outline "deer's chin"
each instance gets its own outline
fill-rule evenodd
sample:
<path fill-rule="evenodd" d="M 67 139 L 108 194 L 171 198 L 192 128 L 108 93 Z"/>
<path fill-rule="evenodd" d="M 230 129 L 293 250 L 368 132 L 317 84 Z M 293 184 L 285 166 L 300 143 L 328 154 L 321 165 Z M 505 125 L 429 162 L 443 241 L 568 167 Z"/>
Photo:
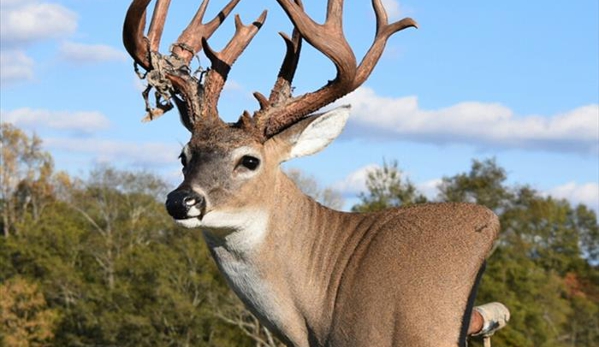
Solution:
<path fill-rule="evenodd" d="M 191 217 L 193 218 L 181 219 L 174 219 L 175 223 L 186 228 L 197 228 L 201 226 L 202 225 L 201 220 L 197 217 Z"/>

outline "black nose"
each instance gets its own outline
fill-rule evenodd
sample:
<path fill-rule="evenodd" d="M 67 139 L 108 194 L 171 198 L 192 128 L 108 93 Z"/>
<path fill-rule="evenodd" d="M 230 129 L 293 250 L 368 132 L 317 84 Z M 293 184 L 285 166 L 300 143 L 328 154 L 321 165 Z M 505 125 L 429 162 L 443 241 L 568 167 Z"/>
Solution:
<path fill-rule="evenodd" d="M 202 213 L 206 202 L 202 196 L 190 190 L 175 190 L 167 195 L 167 199 L 165 205 L 168 212 L 174 219 L 186 219 L 197 215 L 190 216 L 189 212 L 192 207 L 195 207 Z"/>

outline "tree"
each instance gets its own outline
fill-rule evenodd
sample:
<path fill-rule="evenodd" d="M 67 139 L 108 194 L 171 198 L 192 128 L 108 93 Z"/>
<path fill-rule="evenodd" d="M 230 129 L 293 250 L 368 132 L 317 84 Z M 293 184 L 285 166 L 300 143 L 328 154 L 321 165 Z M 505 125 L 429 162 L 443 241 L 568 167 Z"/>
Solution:
<path fill-rule="evenodd" d="M 2 163 L 0 171 L 0 206 L 2 213 L 2 230 L 5 237 L 16 231 L 16 223 L 22 220 L 27 216 L 27 212 L 32 213 L 34 219 L 39 217 L 42 209 L 52 195 L 50 180 L 53 173 L 53 162 L 50 154 L 41 149 L 41 139 L 35 135 L 30 138 L 25 133 L 8 123 L 2 123 L 0 138 L 2 145 L 1 153 Z"/>
<path fill-rule="evenodd" d="M 0 285 L 0 340 L 4 346 L 11 347 L 25 347 L 44 346 L 53 339 L 54 329 L 59 320 L 59 316 L 56 310 L 48 308 L 46 301 L 43 295 L 36 284 L 20 277 L 14 277 Z"/>
<path fill-rule="evenodd" d="M 330 208 L 338 210 L 343 209 L 344 200 L 340 193 L 329 187 L 321 188 L 315 178 L 312 176 L 307 175 L 298 169 L 291 169 L 286 171 L 287 176 L 295 182 L 297 186 L 301 189 L 303 193 L 309 196 L 323 205 Z"/>
<path fill-rule="evenodd" d="M 596 213 L 583 204 L 577 206 L 573 212 L 572 222 L 579 232 L 580 234 L 580 244 L 583 255 L 589 259 L 589 261 L 595 264 L 599 263 L 599 226 Z"/>
<path fill-rule="evenodd" d="M 351 211 L 360 212 L 369 212 L 376 211 L 392 207 L 407 206 L 418 203 L 423 203 L 427 201 L 426 197 L 418 191 L 414 184 L 409 179 L 405 178 L 403 173 L 398 167 L 398 162 L 394 161 L 390 163 L 384 162 L 382 167 L 374 170 L 368 173 L 366 184 L 368 193 L 361 192 L 359 195 L 361 202 L 353 207 Z"/>
<path fill-rule="evenodd" d="M 100 167 L 90 173 L 90 177 L 82 186 L 72 190 L 68 201 L 69 205 L 87 221 L 90 232 L 86 242 L 90 242 L 86 248 L 90 254 L 103 271 L 105 282 L 109 289 L 114 289 L 116 265 L 125 250 L 133 248 L 136 244 L 143 244 L 151 239 L 152 233 L 157 231 L 157 226 L 162 226 L 165 222 L 161 207 L 155 199 L 160 195 L 164 195 L 165 185 L 159 178 L 147 173 L 135 173 L 120 171 L 110 167 Z"/>
<path fill-rule="evenodd" d="M 498 166 L 495 159 L 487 159 L 482 161 L 477 160 L 473 160 L 470 172 L 458 174 L 452 177 L 444 177 L 440 186 L 439 200 L 450 202 L 469 202 L 483 205 L 493 210 L 497 213 L 501 213 L 501 210 L 511 198 L 510 192 L 505 183 L 507 176 L 505 170 Z"/>

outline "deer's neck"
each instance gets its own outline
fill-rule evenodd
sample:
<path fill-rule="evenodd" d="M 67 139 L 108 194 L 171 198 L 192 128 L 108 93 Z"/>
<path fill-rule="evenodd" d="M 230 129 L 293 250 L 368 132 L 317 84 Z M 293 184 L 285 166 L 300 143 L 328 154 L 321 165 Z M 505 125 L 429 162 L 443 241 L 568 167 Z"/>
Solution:
<path fill-rule="evenodd" d="M 207 242 L 218 265 L 233 289 L 258 317 L 269 322 L 269 328 L 290 338 L 293 345 L 302 345 L 301 340 L 309 336 L 319 340 L 320 330 L 325 331 L 330 321 L 334 306 L 335 293 L 330 288 L 336 288 L 347 261 L 343 246 L 351 231 L 347 226 L 350 215 L 325 208 L 305 195 L 283 174 L 277 181 L 276 198 L 262 210 L 242 221 L 237 217 L 236 230 L 221 238 L 210 232 L 205 233 Z"/>

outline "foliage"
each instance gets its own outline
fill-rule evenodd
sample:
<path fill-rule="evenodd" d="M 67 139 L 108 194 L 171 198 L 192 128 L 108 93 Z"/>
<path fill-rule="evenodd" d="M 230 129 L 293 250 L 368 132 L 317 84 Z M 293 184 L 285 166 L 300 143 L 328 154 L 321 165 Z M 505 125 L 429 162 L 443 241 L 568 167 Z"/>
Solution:
<path fill-rule="evenodd" d="M 7 237 L 15 231 L 15 223 L 22 222 L 25 215 L 29 212 L 33 213 L 34 218 L 38 217 L 52 192 L 52 187 L 49 181 L 53 167 L 53 162 L 49 153 L 42 151 L 40 138 L 36 136 L 30 138 L 23 132 L 8 123 L 0 123 L 1 156 L 0 183 L 0 197 L 2 212 L 2 227 L 3 235 Z"/>
<path fill-rule="evenodd" d="M 500 213 L 502 208 L 508 203 L 512 197 L 510 191 L 505 185 L 507 175 L 504 169 L 498 166 L 494 159 L 488 159 L 483 161 L 473 161 L 470 172 L 458 174 L 452 177 L 444 177 L 439 188 L 440 192 L 439 197 L 440 201 L 453 202 L 470 202 L 483 205 L 493 210 L 497 213 Z"/>
<path fill-rule="evenodd" d="M 4 346 L 11 347 L 24 347 L 43 346 L 54 337 L 54 330 L 59 317 L 57 310 L 48 308 L 46 301 L 43 295 L 36 284 L 29 281 L 17 275 L 3 283 L 0 287 L 0 340 Z"/>
<path fill-rule="evenodd" d="M 390 163 L 384 162 L 382 168 L 374 170 L 368 173 L 366 185 L 368 191 L 358 194 L 361 202 L 353 207 L 351 211 L 360 212 L 370 212 L 392 207 L 408 206 L 414 204 L 427 202 L 426 196 L 418 192 L 414 184 L 408 179 L 404 177 L 403 173 L 399 170 L 397 160 Z"/>
<path fill-rule="evenodd" d="M 2 316 L 14 329 L 3 333 L 4 345 L 24 345 L 87 346 L 94 345 L 129 346 L 251 346 L 253 341 L 215 315 L 220 303 L 215 299 L 229 292 L 208 254 L 200 232 L 178 229 L 165 211 L 160 199 L 165 195 L 166 184 L 149 173 L 121 171 L 110 167 L 99 167 L 93 170 L 85 180 L 74 179 L 63 173 L 54 173 L 51 166 L 30 165 L 25 162 L 29 158 L 47 158 L 38 143 L 16 130 L 7 126 L 27 146 L 13 147 L 14 167 L 31 169 L 27 174 L 20 175 L 16 186 L 13 180 L 3 180 L 2 213 L 7 207 L 6 200 L 17 201 L 20 191 L 14 187 L 36 183 L 43 177 L 51 190 L 31 190 L 31 200 L 45 201 L 44 208 L 35 213 L 31 207 L 13 206 L 18 209 L 18 218 L 9 219 L 10 232 L 0 238 L 0 282 L 10 295 L 1 293 L 2 307 L 13 305 L 8 299 L 19 297 L 20 303 L 29 303 L 28 313 L 17 321 L 3 309 Z"/>

